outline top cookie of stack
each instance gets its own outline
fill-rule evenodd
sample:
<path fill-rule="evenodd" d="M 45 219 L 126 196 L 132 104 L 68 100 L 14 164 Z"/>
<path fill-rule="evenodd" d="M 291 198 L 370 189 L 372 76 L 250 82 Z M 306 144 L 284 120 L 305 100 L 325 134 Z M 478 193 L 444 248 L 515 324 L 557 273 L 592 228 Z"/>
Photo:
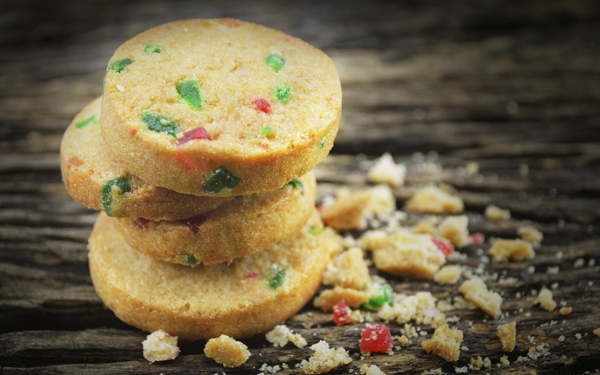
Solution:
<path fill-rule="evenodd" d="M 186 194 L 217 197 L 245 195 L 278 189 L 288 182 L 307 173 L 328 154 L 337 132 L 341 110 L 341 88 L 333 63 L 323 52 L 298 39 L 278 31 L 254 24 L 230 19 L 188 20 L 163 25 L 144 32 L 123 44 L 111 58 L 105 79 L 101 119 L 102 134 L 111 157 L 145 182 Z"/>

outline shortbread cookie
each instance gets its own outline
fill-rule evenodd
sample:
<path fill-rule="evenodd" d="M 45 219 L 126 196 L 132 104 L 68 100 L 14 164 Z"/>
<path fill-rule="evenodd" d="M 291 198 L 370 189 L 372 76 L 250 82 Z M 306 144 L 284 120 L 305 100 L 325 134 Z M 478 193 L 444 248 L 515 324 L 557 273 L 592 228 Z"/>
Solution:
<path fill-rule="evenodd" d="M 149 185 L 110 158 L 101 135 L 99 121 L 100 117 L 101 97 L 86 106 L 74 119 L 64 134 L 61 145 L 61 168 L 63 179 L 70 196 L 77 201 L 92 209 L 105 211 L 109 216 L 150 219 L 155 220 L 175 220 L 189 218 L 210 211 L 232 199 L 227 197 L 202 197 L 178 193 L 172 190 Z"/>
<path fill-rule="evenodd" d="M 333 62 L 321 51 L 298 39 L 275 30 L 251 23 L 228 19 L 178 21 L 147 30 L 120 46 L 110 60 L 105 79 L 101 126 L 102 132 L 113 157 L 146 182 L 188 194 L 215 196 L 247 195 L 277 189 L 289 181 L 307 173 L 328 154 L 337 132 L 341 111 L 341 88 Z"/>
<path fill-rule="evenodd" d="M 299 230 L 307 221 L 313 212 L 316 189 L 316 182 L 313 173 L 309 172 L 306 176 L 288 183 L 283 188 L 273 191 L 238 197 L 214 210 L 186 220 L 157 222 L 145 220 L 118 219 L 118 223 L 124 237 L 131 247 L 152 257 L 165 261 L 195 266 L 199 263 L 210 264 L 228 261 L 234 258 L 255 253 L 287 239 Z"/>
<path fill-rule="evenodd" d="M 90 270 L 95 289 L 102 300 L 121 320 L 149 332 L 161 329 L 174 336 L 187 340 L 208 339 L 224 334 L 237 339 L 268 331 L 298 311 L 313 295 L 319 286 L 325 266 L 330 260 L 330 250 L 334 248 L 336 237 L 331 236 L 329 230 L 318 234 L 309 228 L 321 228 L 322 225 L 316 213 L 308 224 L 292 238 L 265 251 L 252 255 L 236 259 L 229 265 L 224 263 L 208 266 L 200 265 L 194 268 L 155 260 L 130 248 L 116 227 L 116 220 L 101 213 L 92 232 L 89 246 L 90 254 Z"/>

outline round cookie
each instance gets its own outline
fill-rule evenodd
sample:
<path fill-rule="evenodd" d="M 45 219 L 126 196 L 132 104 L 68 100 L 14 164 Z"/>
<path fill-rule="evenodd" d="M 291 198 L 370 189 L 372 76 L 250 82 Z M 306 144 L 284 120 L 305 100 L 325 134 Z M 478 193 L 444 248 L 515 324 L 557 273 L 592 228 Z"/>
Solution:
<path fill-rule="evenodd" d="M 341 88 L 333 62 L 321 51 L 300 40 L 278 31 L 251 23 L 228 19 L 178 21 L 147 30 L 121 45 L 110 60 L 105 79 L 102 113 L 102 134 L 113 157 L 146 182 L 188 194 L 215 196 L 247 195 L 277 189 L 289 181 L 307 173 L 328 154 L 337 132 L 341 111 Z"/>
<path fill-rule="evenodd" d="M 189 218 L 210 211 L 231 200 L 227 197 L 203 197 L 180 193 L 146 183 L 110 158 L 101 135 L 99 122 L 101 106 L 101 96 L 87 105 L 74 119 L 64 134 L 61 144 L 61 171 L 67 190 L 72 198 L 92 209 L 105 211 L 109 216 L 113 216 L 157 220 L 175 220 Z"/>
<path fill-rule="evenodd" d="M 200 265 L 193 268 L 155 260 L 130 248 L 116 228 L 115 220 L 101 213 L 94 227 L 89 244 L 90 254 L 89 258 L 90 272 L 96 291 L 105 304 L 124 322 L 150 332 L 162 329 L 170 334 L 187 340 L 208 339 L 224 334 L 239 339 L 269 330 L 294 314 L 310 299 L 318 288 L 326 265 L 330 260 L 330 251 L 335 248 L 337 239 L 327 230 L 317 235 L 306 226 L 292 238 L 265 251 L 249 256 L 236 259 L 230 264 Z M 318 216 L 314 214 L 311 224 L 318 228 L 323 227 Z"/>
<path fill-rule="evenodd" d="M 256 253 L 290 237 L 304 226 L 313 212 L 316 189 L 316 182 L 313 172 L 309 173 L 298 180 L 294 180 L 278 190 L 238 197 L 214 210 L 187 220 L 157 222 L 144 220 L 118 219 L 119 226 L 125 239 L 131 247 L 159 260 L 195 266 L 200 263 L 211 264 L 228 261 L 234 258 Z"/>

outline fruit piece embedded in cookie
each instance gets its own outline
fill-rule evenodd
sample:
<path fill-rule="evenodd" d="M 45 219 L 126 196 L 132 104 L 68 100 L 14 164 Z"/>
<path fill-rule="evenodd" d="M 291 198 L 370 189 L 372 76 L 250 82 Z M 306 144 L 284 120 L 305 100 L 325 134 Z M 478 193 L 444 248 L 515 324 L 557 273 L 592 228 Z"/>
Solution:
<path fill-rule="evenodd" d="M 234 258 L 255 253 L 292 236 L 304 226 L 314 210 L 314 199 L 316 191 L 316 182 L 313 172 L 287 184 L 280 189 L 262 193 L 238 197 L 211 211 L 185 219 L 176 221 L 151 221 L 142 225 L 136 220 L 125 218 L 118 220 L 118 226 L 131 247 L 150 256 L 160 260 L 194 266 L 201 263 L 210 264 L 229 261 Z M 268 283 L 272 289 L 276 289 L 286 277 L 285 268 L 273 273 L 273 279 Z M 320 234 L 322 226 L 308 226 L 307 230 L 316 235 Z"/>
<path fill-rule="evenodd" d="M 225 335 L 238 339 L 268 331 L 294 314 L 311 299 L 320 284 L 324 269 L 331 257 L 330 236 L 336 235 L 326 230 L 319 235 L 313 235 L 305 228 L 286 241 L 254 254 L 233 260 L 230 264 L 198 265 L 193 268 L 155 260 L 129 247 L 116 227 L 116 220 L 101 213 L 95 225 L 90 241 L 90 270 L 95 289 L 105 304 L 121 319 L 127 323 L 147 331 L 162 329 L 179 338 L 189 340 L 208 339 Z M 320 220 L 315 211 L 310 224 L 321 226 Z"/>
<path fill-rule="evenodd" d="M 213 210 L 221 205 L 230 201 L 232 197 L 211 197 L 183 194 L 167 189 L 150 185 L 131 173 L 127 168 L 111 159 L 101 134 L 100 124 L 101 98 L 97 98 L 86 106 L 74 119 L 63 135 L 60 154 L 62 177 L 70 196 L 77 201 L 92 209 L 105 211 L 109 216 L 126 217 L 136 221 L 136 225 L 148 227 L 147 220 L 176 220 L 189 218 Z M 185 134 L 180 140 L 190 141 L 196 139 L 206 139 L 207 135 L 200 127 Z M 158 126 L 162 126 L 159 119 Z"/>
<path fill-rule="evenodd" d="M 338 129 L 341 111 L 341 88 L 333 62 L 321 51 L 298 39 L 272 29 L 251 23 L 227 19 L 177 21 L 148 30 L 126 42 L 116 50 L 109 62 L 105 80 L 101 126 L 103 136 L 114 159 L 147 182 L 183 193 L 208 196 L 239 196 L 278 189 L 287 182 L 308 172 L 328 154 Z M 190 131 L 203 128 L 203 137 L 190 137 Z M 225 183 L 215 182 L 215 176 L 225 176 Z"/>

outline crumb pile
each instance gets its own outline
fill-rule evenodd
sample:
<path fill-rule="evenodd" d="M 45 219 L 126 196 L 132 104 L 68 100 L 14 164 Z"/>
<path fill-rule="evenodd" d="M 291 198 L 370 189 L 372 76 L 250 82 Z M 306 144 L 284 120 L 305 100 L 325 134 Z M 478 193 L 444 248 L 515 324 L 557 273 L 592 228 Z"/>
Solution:
<path fill-rule="evenodd" d="M 340 246 L 339 239 L 330 228 L 325 230 L 315 207 L 316 181 L 311 169 L 327 155 L 336 136 L 341 113 L 341 87 L 333 63 L 323 52 L 294 37 L 256 24 L 230 19 L 177 21 L 145 31 L 120 46 L 109 61 L 103 84 L 103 95 L 84 108 L 67 128 L 61 144 L 61 172 L 69 194 L 78 202 L 101 212 L 90 237 L 90 271 L 95 289 L 103 301 L 121 320 L 152 333 L 143 344 L 145 357 L 151 362 L 175 359 L 179 353 L 177 339 L 209 339 L 205 349 L 206 356 L 228 367 L 238 367 L 251 356 L 246 346 L 235 340 L 269 330 L 295 313 L 310 300 L 320 284 L 326 266 Z M 289 341 L 300 347 L 308 344 L 301 335 L 280 331 L 272 336 L 282 346 Z"/>

